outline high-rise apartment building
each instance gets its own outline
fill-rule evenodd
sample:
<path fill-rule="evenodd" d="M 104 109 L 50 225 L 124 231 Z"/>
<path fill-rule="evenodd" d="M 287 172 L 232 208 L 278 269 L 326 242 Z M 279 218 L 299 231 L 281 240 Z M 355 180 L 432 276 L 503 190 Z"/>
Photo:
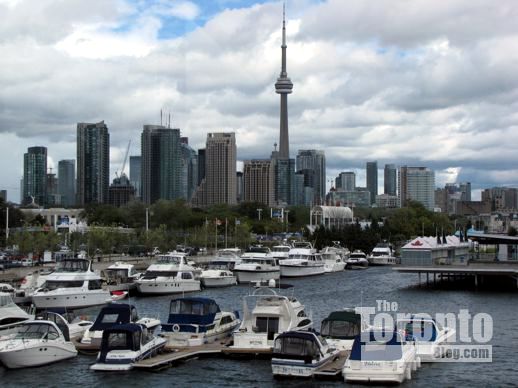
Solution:
<path fill-rule="evenodd" d="M 47 202 L 47 147 L 37 146 L 35 147 L 29 147 L 28 152 L 24 154 L 24 165 L 23 188 L 23 203 L 26 204 L 34 203 L 40 206 L 46 206 Z"/>
<path fill-rule="evenodd" d="M 385 164 L 384 171 L 384 194 L 392 196 L 397 196 L 397 170 L 395 164 Z"/>
<path fill-rule="evenodd" d="M 299 150 L 296 159 L 296 166 L 297 172 L 306 170 L 313 171 L 313 181 L 311 186 L 314 192 L 314 199 L 317 204 L 323 204 L 325 200 L 326 188 L 326 160 L 324 151 L 318 150 Z"/>
<path fill-rule="evenodd" d="M 131 184 L 135 190 L 135 197 L 140 199 L 141 195 L 141 183 L 142 179 L 141 168 L 141 155 L 129 156 L 129 168 L 130 166 L 129 179 Z"/>
<path fill-rule="evenodd" d="M 102 121 L 98 123 L 77 123 L 77 188 L 76 192 L 77 198 L 77 205 L 82 206 L 93 203 L 107 203 L 108 198 L 109 176 L 109 151 L 110 139 L 107 125 Z"/>
<path fill-rule="evenodd" d="M 371 201 L 370 199 L 371 204 L 375 204 L 376 200 L 376 196 L 378 195 L 378 174 L 377 161 L 373 161 L 371 162 L 367 162 L 366 167 L 366 183 L 367 189 L 371 194 Z"/>
<path fill-rule="evenodd" d="M 399 201 L 400 207 L 405 207 L 409 201 L 415 201 L 420 202 L 423 206 L 429 210 L 434 210 L 435 204 L 435 176 L 433 171 L 425 167 L 414 167 L 402 166 L 399 168 L 398 191 Z"/>
<path fill-rule="evenodd" d="M 206 207 L 218 204 L 226 204 L 233 205 L 237 203 L 236 196 L 237 189 L 236 180 L 236 159 L 237 155 L 235 133 L 208 133 L 207 137 L 205 153 L 205 177 L 194 194 L 191 202 L 195 206 Z"/>
<path fill-rule="evenodd" d="M 181 152 L 182 166 L 181 185 L 182 197 L 189 201 L 191 200 L 192 196 L 198 185 L 198 156 L 195 150 L 190 147 L 188 143 L 188 139 L 184 137 L 181 142 Z"/>
<path fill-rule="evenodd" d="M 75 205 L 76 201 L 76 196 L 75 189 L 76 185 L 75 178 L 75 159 L 66 159 L 58 161 L 58 192 L 61 198 L 61 205 L 65 207 L 71 207 Z"/>
<path fill-rule="evenodd" d="M 275 179 L 274 172 L 275 172 L 273 164 L 271 160 L 267 159 L 268 160 L 249 160 L 244 162 L 243 181 L 243 201 L 250 202 L 258 202 L 268 206 L 275 206 L 275 195 L 274 185 Z"/>
<path fill-rule="evenodd" d="M 356 174 L 353 172 L 341 172 L 335 179 L 335 186 L 338 191 L 354 191 L 356 188 Z"/>

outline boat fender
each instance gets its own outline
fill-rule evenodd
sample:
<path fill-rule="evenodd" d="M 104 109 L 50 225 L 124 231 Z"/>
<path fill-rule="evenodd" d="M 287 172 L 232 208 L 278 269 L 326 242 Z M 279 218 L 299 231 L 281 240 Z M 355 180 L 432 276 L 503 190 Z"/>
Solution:
<path fill-rule="evenodd" d="M 180 330 L 180 326 L 178 324 L 174 324 L 172 327 L 173 332 L 179 332 Z"/>

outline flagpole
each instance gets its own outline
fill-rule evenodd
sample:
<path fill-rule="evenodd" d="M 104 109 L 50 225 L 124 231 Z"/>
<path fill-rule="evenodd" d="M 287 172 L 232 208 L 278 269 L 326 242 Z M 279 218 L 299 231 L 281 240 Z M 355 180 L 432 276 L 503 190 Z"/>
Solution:
<path fill-rule="evenodd" d="M 216 217 L 215 226 L 215 252 L 217 252 L 218 236 L 218 220 Z"/>
<path fill-rule="evenodd" d="M 237 246 L 237 219 L 235 219 L 235 223 L 234 238 L 234 244 L 236 248 Z"/>
<path fill-rule="evenodd" d="M 228 218 L 226 218 L 225 221 L 225 248 L 229 248 L 227 246 L 227 236 L 228 222 Z"/>

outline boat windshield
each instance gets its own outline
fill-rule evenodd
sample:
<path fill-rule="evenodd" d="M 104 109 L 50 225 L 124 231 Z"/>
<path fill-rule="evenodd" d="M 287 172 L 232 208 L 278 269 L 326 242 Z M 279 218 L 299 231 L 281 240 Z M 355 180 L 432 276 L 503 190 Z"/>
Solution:
<path fill-rule="evenodd" d="M 105 340 L 103 337 L 104 345 L 104 351 L 119 350 L 131 350 L 135 351 L 139 350 L 140 346 L 140 340 L 141 334 L 138 330 L 133 332 L 110 332 Z"/>
<path fill-rule="evenodd" d="M 246 253 L 270 253 L 270 249 L 268 247 L 258 246 L 251 246 L 253 247 L 249 247 L 246 251 Z"/>
<path fill-rule="evenodd" d="M 37 323 L 31 323 L 20 326 L 16 334 L 15 339 L 47 339 L 51 340 L 59 338 L 59 334 L 55 327 L 49 324 Z"/>
<path fill-rule="evenodd" d="M 340 320 L 323 320 L 321 330 L 321 335 L 325 337 L 337 338 L 342 339 L 352 339 L 356 337 L 361 331 L 361 324 L 359 320 L 355 322 L 344 321 Z"/>
<path fill-rule="evenodd" d="M 87 271 L 89 266 L 89 262 L 86 260 L 63 260 L 58 267 L 55 272 L 85 272 Z"/>
<path fill-rule="evenodd" d="M 279 353 L 300 356 L 306 356 L 314 357 L 319 355 L 319 350 L 318 346 L 314 341 L 307 339 L 295 337 L 282 337 L 276 339 L 274 345 L 274 352 Z"/>
<path fill-rule="evenodd" d="M 172 277 L 172 278 L 176 277 L 178 272 L 176 271 L 146 271 L 143 276 L 142 278 L 145 279 L 153 279 L 159 277 Z"/>
<path fill-rule="evenodd" d="M 269 260 L 264 258 L 251 257 L 249 258 L 243 258 L 242 261 L 243 263 L 252 264 L 270 264 L 273 262 L 273 258 Z"/>
<path fill-rule="evenodd" d="M 1 295 L 0 296 L 0 307 L 6 306 L 9 305 L 14 304 L 14 303 L 10 295 L 8 294 L 3 294 Z"/>
<path fill-rule="evenodd" d="M 285 253 L 289 252 L 291 248 L 288 246 L 274 246 L 272 250 L 274 251 L 272 252 L 281 252 Z"/>
<path fill-rule="evenodd" d="M 107 277 L 111 279 L 118 279 L 116 278 L 124 279 L 128 277 L 128 269 L 113 269 L 107 268 L 105 271 Z"/>
<path fill-rule="evenodd" d="M 228 270 L 229 268 L 229 263 L 225 262 L 211 262 L 210 264 L 209 262 L 208 269 L 211 270 Z"/>
<path fill-rule="evenodd" d="M 79 288 L 83 286 L 84 282 L 83 280 L 68 281 L 62 280 L 64 281 L 52 280 L 48 280 L 42 285 L 41 289 L 46 289 L 50 291 L 63 288 Z"/>
<path fill-rule="evenodd" d="M 174 256 L 166 255 L 162 255 L 158 257 L 157 263 L 162 264 L 174 264 L 178 265 L 183 262 L 182 261 L 183 257 L 181 256 Z"/>

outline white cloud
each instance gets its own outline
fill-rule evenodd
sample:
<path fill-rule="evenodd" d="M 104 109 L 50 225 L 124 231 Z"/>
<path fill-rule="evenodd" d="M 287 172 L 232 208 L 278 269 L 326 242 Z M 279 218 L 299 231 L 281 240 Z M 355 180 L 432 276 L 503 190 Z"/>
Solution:
<path fill-rule="evenodd" d="M 200 11 L 197 5 L 190 1 L 174 1 L 169 10 L 168 13 L 173 16 L 182 19 L 189 20 L 193 20 L 198 17 Z"/>

